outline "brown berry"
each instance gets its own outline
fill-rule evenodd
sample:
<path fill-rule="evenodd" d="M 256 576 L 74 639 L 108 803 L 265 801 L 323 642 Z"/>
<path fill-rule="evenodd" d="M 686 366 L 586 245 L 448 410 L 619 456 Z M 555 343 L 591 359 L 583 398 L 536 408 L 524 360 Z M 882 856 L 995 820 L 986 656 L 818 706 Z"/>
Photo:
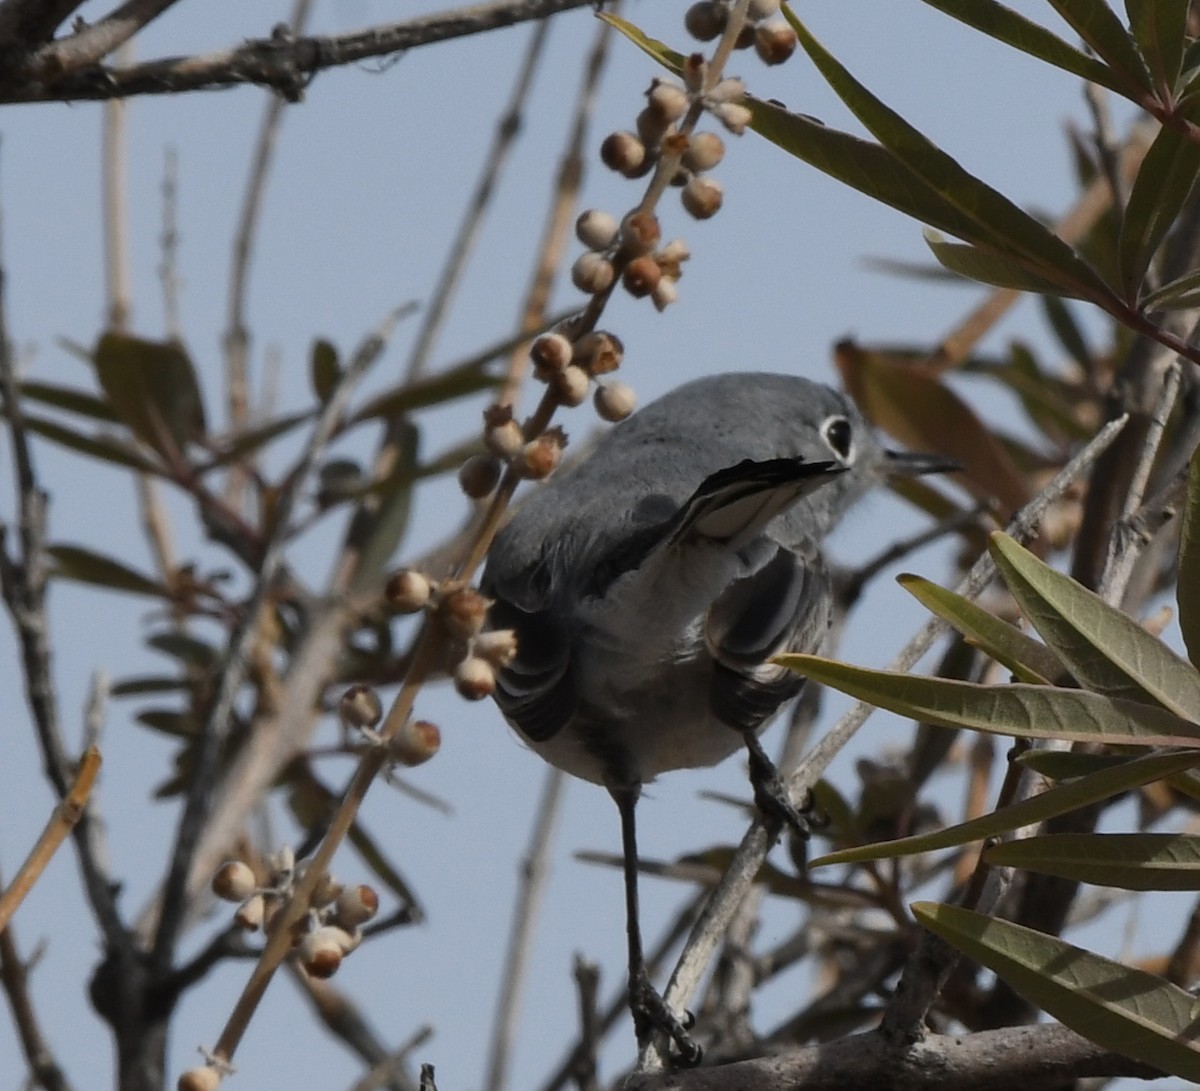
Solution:
<path fill-rule="evenodd" d="M 393 738 L 390 745 L 389 754 L 394 761 L 407 767 L 416 767 L 426 762 L 436 755 L 440 748 L 441 736 L 439 728 L 431 722 L 424 720 L 409 720 Z"/>
<path fill-rule="evenodd" d="M 611 169 L 629 178 L 635 178 L 646 172 L 651 164 L 644 144 L 635 134 L 624 131 L 609 133 L 601 145 L 600 154 L 603 163 Z"/>
<path fill-rule="evenodd" d="M 693 217 L 703 220 L 711 217 L 720 209 L 723 199 L 723 189 L 719 183 L 707 177 L 697 176 L 691 180 L 681 193 L 681 199 L 684 207 Z"/>
<path fill-rule="evenodd" d="M 636 119 L 636 127 L 639 138 L 647 148 L 658 148 L 668 130 L 670 123 L 662 114 L 648 106 L 639 112 Z"/>
<path fill-rule="evenodd" d="M 623 420 L 631 414 L 636 404 L 636 397 L 632 389 L 626 384 L 614 381 L 598 386 L 594 399 L 595 410 L 604 421 L 615 422 Z"/>
<path fill-rule="evenodd" d="M 481 700 L 491 695 L 495 689 L 496 682 L 494 669 L 485 659 L 475 656 L 469 656 L 460 662 L 454 673 L 455 688 L 461 696 L 469 700 Z"/>
<path fill-rule="evenodd" d="M 448 632 L 461 640 L 469 640 L 475 637 L 482 629 L 491 602 L 478 591 L 470 587 L 461 587 L 448 594 L 442 599 L 438 614 Z"/>
<path fill-rule="evenodd" d="M 531 359 L 543 378 L 549 374 L 561 370 L 571 362 L 573 353 L 571 342 L 560 333 L 546 333 L 535 339 L 530 350 Z"/>
<path fill-rule="evenodd" d="M 793 29 L 785 24 L 772 23 L 758 26 L 755 31 L 755 49 L 760 59 L 766 64 L 772 66 L 784 63 L 791 57 L 797 47 L 797 38 Z"/>
<path fill-rule="evenodd" d="M 257 885 L 253 870 L 242 861 L 233 860 L 223 863 L 216 871 L 210 885 L 215 895 L 225 901 L 241 903 L 253 893 Z"/>
<path fill-rule="evenodd" d="M 688 170 L 699 173 L 713 169 L 720 163 L 724 155 L 724 142 L 717 133 L 705 131 L 692 134 L 688 140 L 687 147 L 682 156 L 682 163 Z"/>
<path fill-rule="evenodd" d="M 575 223 L 576 235 L 582 244 L 592 250 L 600 251 L 608 248 L 614 242 L 619 226 L 618 221 L 609 213 L 594 209 L 589 209 L 581 213 Z"/>
<path fill-rule="evenodd" d="M 627 265 L 623 275 L 623 285 L 628 292 L 636 298 L 644 297 L 654 291 L 661 278 L 661 269 L 652 255 L 644 255 L 633 260 Z"/>
<path fill-rule="evenodd" d="M 245 900 L 234 915 L 234 922 L 240 928 L 246 931 L 255 931 L 262 926 L 266 916 L 266 900 L 263 894 L 255 893 Z"/>
<path fill-rule="evenodd" d="M 593 377 L 613 371 L 619 367 L 623 357 L 623 342 L 614 334 L 603 331 L 593 331 L 582 336 L 575 344 L 575 362 Z"/>
<path fill-rule="evenodd" d="M 308 933 L 299 945 L 298 957 L 305 970 L 313 977 L 324 979 L 331 977 L 340 966 L 344 955 L 353 945 L 353 938 L 343 929 L 330 925 L 324 925 Z"/>
<path fill-rule="evenodd" d="M 727 15 L 724 7 L 712 0 L 700 0 L 689 7 L 685 15 L 685 28 L 690 35 L 700 41 L 705 42 L 713 40 L 723 32 L 726 24 Z"/>
<path fill-rule="evenodd" d="M 521 453 L 519 464 L 525 476 L 534 480 L 541 480 L 549 476 L 558 467 L 566 441 L 566 435 L 559 426 L 550 429 L 525 445 Z"/>
<path fill-rule="evenodd" d="M 370 885 L 358 884 L 344 888 L 337 899 L 335 914 L 338 922 L 347 932 L 352 932 L 377 914 L 379 906 L 379 896 Z"/>
<path fill-rule="evenodd" d="M 679 120 L 687 111 L 689 100 L 687 93 L 677 85 L 668 81 L 655 79 L 647 93 L 648 108 L 657 114 L 664 122 L 669 123 Z"/>
<path fill-rule="evenodd" d="M 465 495 L 472 499 L 483 499 L 493 492 L 501 477 L 501 463 L 493 455 L 473 455 L 465 461 L 458 471 L 458 482 Z"/>
<path fill-rule="evenodd" d="M 381 721 L 383 712 L 381 700 L 376 692 L 366 685 L 357 684 L 348 688 L 343 694 L 339 702 L 339 715 L 344 723 L 353 728 L 373 728 Z"/>
<path fill-rule="evenodd" d="M 403 569 L 395 572 L 390 576 L 385 587 L 385 598 L 393 610 L 401 614 L 413 613 L 423 609 L 430 601 L 432 585 L 428 578 L 419 572 Z"/>
<path fill-rule="evenodd" d="M 637 211 L 627 215 L 622 223 L 620 237 L 622 251 L 627 255 L 635 257 L 651 252 L 657 245 L 661 238 L 661 229 L 658 219 L 651 211 Z"/>

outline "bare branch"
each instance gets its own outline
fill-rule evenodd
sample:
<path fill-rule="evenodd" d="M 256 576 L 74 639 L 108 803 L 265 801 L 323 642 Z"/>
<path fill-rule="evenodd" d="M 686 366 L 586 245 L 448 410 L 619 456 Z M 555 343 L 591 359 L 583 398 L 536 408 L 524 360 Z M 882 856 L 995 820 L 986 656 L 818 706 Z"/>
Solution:
<path fill-rule="evenodd" d="M 64 75 L 59 70 L 55 46 L 11 65 L 0 89 L 0 102 L 27 102 L 101 100 L 147 94 L 171 94 L 252 84 L 273 88 L 291 101 L 299 98 L 316 73 L 373 58 L 392 56 L 414 48 L 550 16 L 587 5 L 592 0 L 499 0 L 489 3 L 345 34 L 294 38 L 285 33 L 273 38 L 250 40 L 238 47 L 202 55 L 163 58 L 126 68 L 115 68 L 98 65 Z"/>
<path fill-rule="evenodd" d="M 134 35 L 178 0 L 128 0 L 98 22 L 81 28 L 76 33 L 53 42 L 38 52 L 37 60 L 46 70 L 70 73 L 94 64 L 129 41 Z"/>
<path fill-rule="evenodd" d="M 0 928 L 0 985 L 6 996 L 13 1014 L 13 1020 L 29 1070 L 29 1087 L 39 1087 L 46 1091 L 70 1091 L 71 1086 L 65 1074 L 56 1061 L 43 1035 L 32 1002 L 28 986 L 28 964 L 22 960 L 17 950 L 13 928 Z"/>
<path fill-rule="evenodd" d="M 1079 1078 L 1125 1076 L 1152 1078 L 1161 1074 L 1152 1067 L 1107 1050 L 1058 1025 L 1013 1027 L 964 1035 L 930 1036 L 906 1051 L 889 1049 L 880 1035 L 870 1032 L 780 1055 L 708 1068 L 634 1077 L 625 1084 L 626 1091 L 781 1091 L 802 1086 L 807 1091 L 840 1091 L 852 1087 L 886 1087 L 894 1091 L 971 1088 L 975 1091 L 1008 1091 L 1017 1086 L 1025 1091 L 1058 1088 Z"/>

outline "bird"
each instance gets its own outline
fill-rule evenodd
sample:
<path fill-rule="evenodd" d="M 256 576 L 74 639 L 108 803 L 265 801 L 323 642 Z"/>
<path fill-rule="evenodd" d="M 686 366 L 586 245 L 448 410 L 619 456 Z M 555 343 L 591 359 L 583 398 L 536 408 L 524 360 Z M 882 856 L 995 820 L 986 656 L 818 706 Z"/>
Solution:
<path fill-rule="evenodd" d="M 757 805 L 779 833 L 786 824 L 807 836 L 807 818 L 793 803 L 757 736 L 804 684 L 804 678 L 770 661 L 781 652 L 819 652 L 831 625 L 834 592 L 821 544 L 848 509 L 885 478 L 954 469 L 940 456 L 885 449 L 849 398 L 828 386 L 794 374 L 726 373 L 687 382 L 611 428 L 581 462 L 533 489 L 490 547 L 479 587 L 491 601 L 487 626 L 516 633 L 516 655 L 498 674 L 494 696 L 502 713 L 529 747 L 560 770 L 608 789 L 620 812 L 629 966 L 629 1003 L 640 1046 L 658 1031 L 670 1036 L 680 1065 L 698 1064 L 701 1053 L 685 1022 L 668 1007 L 648 978 L 638 921 L 636 808 L 643 786 L 669 770 L 712 766 L 745 746 Z"/>

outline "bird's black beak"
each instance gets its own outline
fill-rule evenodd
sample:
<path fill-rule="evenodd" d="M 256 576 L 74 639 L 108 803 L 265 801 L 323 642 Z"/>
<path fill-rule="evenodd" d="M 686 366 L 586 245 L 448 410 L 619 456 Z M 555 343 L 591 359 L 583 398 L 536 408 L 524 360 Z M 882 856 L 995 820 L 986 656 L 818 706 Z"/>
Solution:
<path fill-rule="evenodd" d="M 938 454 L 885 450 L 883 468 L 886 477 L 908 477 L 934 473 L 953 472 L 963 470 L 963 465 L 957 461 Z"/>

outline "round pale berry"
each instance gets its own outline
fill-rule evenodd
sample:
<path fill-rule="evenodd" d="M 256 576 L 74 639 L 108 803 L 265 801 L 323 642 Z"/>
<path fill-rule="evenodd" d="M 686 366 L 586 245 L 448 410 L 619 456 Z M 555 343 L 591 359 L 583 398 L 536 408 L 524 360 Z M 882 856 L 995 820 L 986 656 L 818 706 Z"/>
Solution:
<path fill-rule="evenodd" d="M 604 421 L 615 422 L 623 420 L 631 414 L 636 404 L 636 397 L 631 387 L 623 383 L 614 381 L 598 386 L 594 399 L 595 410 Z"/>
<path fill-rule="evenodd" d="M 681 199 L 684 207 L 693 217 L 703 220 L 711 217 L 720 209 L 723 199 L 723 189 L 719 183 L 707 177 L 696 176 L 682 190 Z"/>

